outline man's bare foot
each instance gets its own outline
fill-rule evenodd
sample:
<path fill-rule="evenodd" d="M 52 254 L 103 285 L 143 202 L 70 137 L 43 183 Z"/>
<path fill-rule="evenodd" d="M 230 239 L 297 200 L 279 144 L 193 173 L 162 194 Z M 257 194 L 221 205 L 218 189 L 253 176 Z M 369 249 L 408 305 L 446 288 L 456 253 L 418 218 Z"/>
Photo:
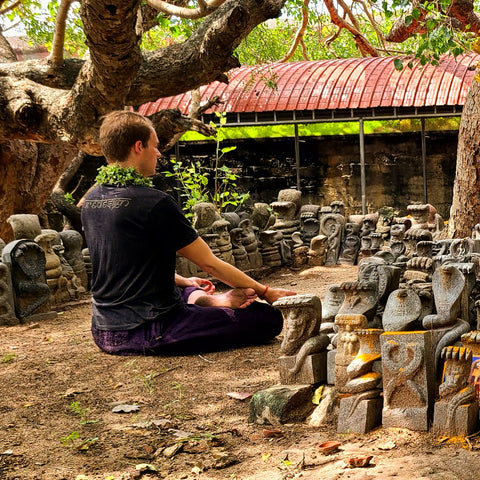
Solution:
<path fill-rule="evenodd" d="M 254 289 L 248 288 L 236 288 L 227 292 L 213 295 L 207 295 L 202 291 L 193 291 L 188 300 L 188 303 L 193 303 L 199 306 L 206 307 L 225 307 L 233 309 L 245 308 L 253 302 L 257 296 Z"/>

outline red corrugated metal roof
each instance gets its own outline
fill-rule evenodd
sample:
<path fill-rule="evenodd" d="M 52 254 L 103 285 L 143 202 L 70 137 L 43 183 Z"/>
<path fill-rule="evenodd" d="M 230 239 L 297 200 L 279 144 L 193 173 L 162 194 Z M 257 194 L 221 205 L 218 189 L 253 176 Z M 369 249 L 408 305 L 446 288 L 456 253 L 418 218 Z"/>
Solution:
<path fill-rule="evenodd" d="M 415 60 L 413 69 L 406 67 L 400 72 L 395 69 L 393 57 L 358 58 L 280 63 L 254 67 L 243 67 L 229 72 L 230 84 L 216 82 L 200 87 L 203 102 L 217 94 L 225 103 L 217 109 L 229 112 L 257 112 L 289 110 L 348 109 L 384 107 L 416 107 L 449 105 L 463 105 L 471 82 L 475 73 L 474 68 L 480 60 L 480 55 L 469 54 L 455 58 L 446 56 L 441 59 L 439 66 L 426 65 L 422 67 Z M 139 110 L 142 114 L 149 115 L 166 108 L 179 108 L 182 113 L 188 113 L 191 102 L 190 92 L 185 94 L 164 98 L 141 106 Z M 276 82 L 277 88 L 272 90 L 265 82 L 265 78 L 271 78 Z M 213 109 L 206 112 L 211 113 Z"/>

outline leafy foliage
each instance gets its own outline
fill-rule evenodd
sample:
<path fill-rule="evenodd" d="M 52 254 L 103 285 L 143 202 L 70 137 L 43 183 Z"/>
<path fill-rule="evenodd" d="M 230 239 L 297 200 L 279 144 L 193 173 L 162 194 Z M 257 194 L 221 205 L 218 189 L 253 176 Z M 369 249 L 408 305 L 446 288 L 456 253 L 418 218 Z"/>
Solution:
<path fill-rule="evenodd" d="M 134 167 L 130 167 L 124 168 L 117 164 L 110 164 L 112 165 L 103 166 L 98 169 L 98 174 L 95 180 L 98 185 L 105 184 L 119 186 L 135 185 L 140 186 L 152 187 L 153 183 L 152 179 L 139 174 Z"/>
<path fill-rule="evenodd" d="M 174 159 L 170 159 L 174 172 L 166 171 L 162 173 L 167 177 L 172 177 L 176 179 L 179 185 L 175 188 L 180 192 L 180 196 L 184 199 L 183 208 L 187 217 L 192 217 L 191 208 L 194 205 L 201 202 L 209 202 L 213 203 L 219 212 L 223 211 L 229 206 L 239 208 L 249 197 L 248 193 L 238 193 L 237 176 L 228 166 L 221 164 L 221 160 L 225 154 L 235 149 L 237 147 L 221 147 L 221 143 L 224 139 L 223 127 L 226 122 L 226 117 L 225 113 L 215 112 L 219 122 L 218 126 L 212 122 L 211 125 L 217 127 L 216 148 L 214 171 L 214 179 L 213 193 L 209 188 L 209 174 L 198 161 L 185 164 L 186 163 Z"/>

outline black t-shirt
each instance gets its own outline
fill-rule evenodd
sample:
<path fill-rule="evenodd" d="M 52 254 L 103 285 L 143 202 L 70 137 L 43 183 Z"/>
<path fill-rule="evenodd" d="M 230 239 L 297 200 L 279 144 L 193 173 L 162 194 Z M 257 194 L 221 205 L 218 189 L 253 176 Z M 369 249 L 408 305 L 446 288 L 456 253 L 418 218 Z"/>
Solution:
<path fill-rule="evenodd" d="M 136 186 L 117 187 L 109 185 L 102 185 L 94 188 L 87 196 L 82 209 L 82 220 L 92 263 L 92 288 L 93 326 L 101 330 L 128 330 L 147 322 L 161 319 L 161 315 L 182 304 L 174 280 L 176 251 L 190 244 L 198 236 L 175 202 L 169 195 L 150 187 Z"/>

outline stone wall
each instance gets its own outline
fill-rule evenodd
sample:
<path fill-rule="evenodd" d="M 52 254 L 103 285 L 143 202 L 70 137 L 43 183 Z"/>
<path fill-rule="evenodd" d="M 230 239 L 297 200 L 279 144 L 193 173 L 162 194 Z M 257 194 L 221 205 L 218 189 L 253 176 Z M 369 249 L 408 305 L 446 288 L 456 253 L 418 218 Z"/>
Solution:
<path fill-rule="evenodd" d="M 358 135 L 339 136 L 311 137 L 300 138 L 300 172 L 303 203 L 328 205 L 335 200 L 344 201 L 347 215 L 361 213 L 360 151 Z M 371 134 L 365 136 L 366 196 L 368 212 L 373 212 L 386 205 L 401 209 L 410 204 L 418 202 L 423 203 L 423 174 L 420 133 L 403 133 L 399 134 Z M 237 149 L 225 154 L 226 164 L 239 175 L 238 187 L 250 192 L 252 200 L 270 203 L 276 199 L 279 190 L 296 186 L 295 147 L 293 138 L 255 139 L 227 142 L 223 142 L 222 147 L 236 145 Z M 433 204 L 444 218 L 448 218 L 451 201 L 455 168 L 458 131 L 428 132 L 426 140 L 427 155 L 428 203 Z M 197 142 L 180 145 L 180 159 L 192 158 L 213 166 L 215 146 L 212 142 Z M 165 154 L 166 158 L 175 153 L 171 150 Z"/>
<path fill-rule="evenodd" d="M 455 171 L 458 131 L 444 132 L 428 132 L 426 141 L 427 155 L 428 202 L 423 197 L 423 174 L 420 133 L 388 134 L 371 134 L 365 136 L 366 190 L 367 211 L 374 212 L 383 206 L 392 206 L 400 210 L 400 215 L 406 214 L 405 207 L 411 203 L 431 203 L 446 220 L 449 216 Z M 358 134 L 345 136 L 300 137 L 301 178 L 302 202 L 328 206 L 334 200 L 344 201 L 347 215 L 361 213 L 360 155 Z M 270 203 L 276 200 L 279 190 L 296 186 L 295 147 L 293 138 L 249 139 L 222 143 L 222 147 L 234 145 L 236 149 L 224 155 L 225 163 L 239 175 L 237 185 L 241 190 L 250 192 L 252 201 Z M 215 143 L 211 142 L 180 143 L 180 160 L 195 159 L 210 168 L 214 167 Z M 77 186 L 80 174 L 86 177 L 76 195 L 90 187 L 97 169 L 103 162 L 100 158 L 89 157 L 69 186 L 71 190 Z M 159 187 L 174 195 L 173 182 L 160 178 L 157 183 Z M 164 154 L 164 169 L 168 168 L 169 158 L 175 154 L 173 149 Z"/>

